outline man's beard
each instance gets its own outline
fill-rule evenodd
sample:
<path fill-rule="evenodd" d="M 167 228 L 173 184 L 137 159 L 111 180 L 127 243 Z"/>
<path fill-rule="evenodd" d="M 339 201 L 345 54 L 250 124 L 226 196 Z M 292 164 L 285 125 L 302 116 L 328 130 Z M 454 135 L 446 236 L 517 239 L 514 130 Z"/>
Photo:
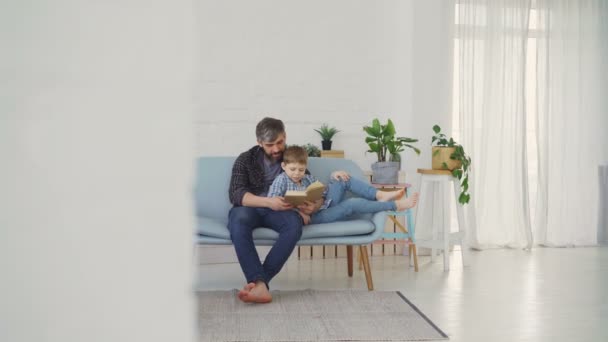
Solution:
<path fill-rule="evenodd" d="M 274 155 L 273 154 L 269 154 L 265 153 L 265 156 L 268 160 L 275 161 L 275 162 L 280 160 L 282 156 L 283 152 L 284 151 L 281 151 Z"/>

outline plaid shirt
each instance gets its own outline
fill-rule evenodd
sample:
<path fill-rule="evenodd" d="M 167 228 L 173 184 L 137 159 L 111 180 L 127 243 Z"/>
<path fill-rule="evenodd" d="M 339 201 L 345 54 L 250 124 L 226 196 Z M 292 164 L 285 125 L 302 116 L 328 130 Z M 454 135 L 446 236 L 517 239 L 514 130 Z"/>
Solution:
<path fill-rule="evenodd" d="M 308 186 L 318 180 L 313 176 L 307 173 L 301 181 L 301 185 L 294 182 L 289 178 L 285 172 L 283 172 L 277 176 L 270 187 L 267 197 L 283 197 L 287 191 L 295 190 L 296 191 L 305 191 Z M 324 204 L 323 204 L 319 210 L 326 209 L 330 205 L 331 200 L 325 199 Z M 323 196 L 325 198 L 327 193 L 327 186 L 325 189 Z"/>
<path fill-rule="evenodd" d="M 277 176 L 270 187 L 267 197 L 283 197 L 287 191 L 305 191 L 308 186 L 316 181 L 316 178 L 313 176 L 308 174 L 303 177 L 301 181 L 301 185 L 299 185 L 290 179 L 285 172 L 283 172 Z"/>
<path fill-rule="evenodd" d="M 241 206 L 244 195 L 248 192 L 259 196 L 265 192 L 264 169 L 259 163 L 260 157 L 264 152 L 260 146 L 255 146 L 243 153 L 236 159 L 232 169 L 232 174 L 229 189 L 229 198 L 231 203 L 236 206 Z"/>

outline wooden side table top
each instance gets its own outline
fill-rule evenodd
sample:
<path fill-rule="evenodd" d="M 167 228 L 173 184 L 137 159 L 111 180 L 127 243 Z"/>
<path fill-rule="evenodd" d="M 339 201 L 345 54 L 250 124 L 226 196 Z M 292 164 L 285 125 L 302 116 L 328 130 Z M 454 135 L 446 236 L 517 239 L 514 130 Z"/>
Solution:
<path fill-rule="evenodd" d="M 417 169 L 417 173 L 423 174 L 440 175 L 452 175 L 452 172 L 449 170 L 443 170 L 425 169 Z"/>
<path fill-rule="evenodd" d="M 345 156 L 344 150 L 322 150 L 321 153 L 320 157 L 325 158 L 344 158 Z"/>

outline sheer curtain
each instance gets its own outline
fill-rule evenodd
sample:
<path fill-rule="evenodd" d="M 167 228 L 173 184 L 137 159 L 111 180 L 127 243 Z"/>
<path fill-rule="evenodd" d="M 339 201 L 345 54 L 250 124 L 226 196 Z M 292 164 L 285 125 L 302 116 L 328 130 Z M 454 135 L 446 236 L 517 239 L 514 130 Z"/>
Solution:
<path fill-rule="evenodd" d="M 530 248 L 534 243 L 551 246 L 592 245 L 596 243 L 598 211 L 598 165 L 608 161 L 608 124 L 606 52 L 607 36 L 606 24 L 600 20 L 607 17 L 607 0 L 574 0 L 469 0 L 456 2 L 456 62 L 459 138 L 472 157 L 474 167 L 472 200 L 477 212 L 477 227 L 470 235 L 472 246 L 477 248 L 502 247 Z"/>
<path fill-rule="evenodd" d="M 530 0 L 508 1 L 463 1 L 456 8 L 457 32 L 458 88 L 459 116 L 459 138 L 473 160 L 473 185 L 472 204 L 476 209 L 476 229 L 469 232 L 471 246 L 475 248 L 500 247 L 531 247 L 532 238 L 529 208 L 528 170 L 526 154 L 525 68 L 527 43 L 526 36 L 529 22 Z"/>
<path fill-rule="evenodd" d="M 608 111 L 605 100 L 608 91 L 606 79 L 608 72 L 606 65 L 608 38 L 603 21 L 608 20 L 608 2 L 604 0 L 538 0 L 538 28 L 546 33 L 539 36 L 538 43 L 536 92 L 538 96 L 537 125 L 538 158 L 539 163 L 537 213 L 535 223 L 535 236 L 537 243 L 551 246 L 592 245 L 597 243 L 598 193 L 598 165 L 607 162 L 608 139 L 606 135 Z"/>

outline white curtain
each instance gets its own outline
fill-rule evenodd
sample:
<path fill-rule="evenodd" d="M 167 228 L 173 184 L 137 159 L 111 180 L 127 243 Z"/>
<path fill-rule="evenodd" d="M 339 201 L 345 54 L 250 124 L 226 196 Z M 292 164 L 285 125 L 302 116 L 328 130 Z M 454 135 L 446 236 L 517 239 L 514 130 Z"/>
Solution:
<path fill-rule="evenodd" d="M 472 158 L 473 164 L 473 190 L 471 204 L 475 206 L 477 227 L 469 232 L 470 243 L 473 248 L 499 247 L 504 246 L 519 248 L 530 247 L 532 243 L 531 223 L 529 209 L 528 169 L 526 153 L 527 143 L 526 138 L 525 75 L 527 42 L 526 38 L 529 22 L 530 0 L 515 0 L 511 1 L 461 1 L 456 10 L 457 30 L 457 61 L 459 117 L 459 139 Z"/>
<path fill-rule="evenodd" d="M 540 34 L 538 38 L 537 75 L 536 91 L 538 96 L 537 124 L 538 161 L 538 196 L 535 226 L 535 238 L 537 243 L 550 246 L 565 246 L 592 245 L 597 243 L 598 205 L 599 200 L 598 166 L 607 162 L 608 141 L 606 132 L 608 128 L 606 99 L 608 91 L 606 60 L 608 56 L 608 33 L 605 22 L 608 18 L 608 0 L 539 0 L 537 14 Z"/>
<path fill-rule="evenodd" d="M 465 148 L 470 152 L 474 167 L 472 201 L 477 213 L 477 228 L 470 232 L 471 246 L 479 248 L 507 246 L 529 248 L 535 243 L 550 246 L 579 246 L 596 244 L 599 200 L 598 166 L 608 161 L 608 94 L 607 41 L 608 1 L 602 0 L 470 0 L 456 2 L 457 48 L 455 57 L 457 64 L 458 134 Z"/>

